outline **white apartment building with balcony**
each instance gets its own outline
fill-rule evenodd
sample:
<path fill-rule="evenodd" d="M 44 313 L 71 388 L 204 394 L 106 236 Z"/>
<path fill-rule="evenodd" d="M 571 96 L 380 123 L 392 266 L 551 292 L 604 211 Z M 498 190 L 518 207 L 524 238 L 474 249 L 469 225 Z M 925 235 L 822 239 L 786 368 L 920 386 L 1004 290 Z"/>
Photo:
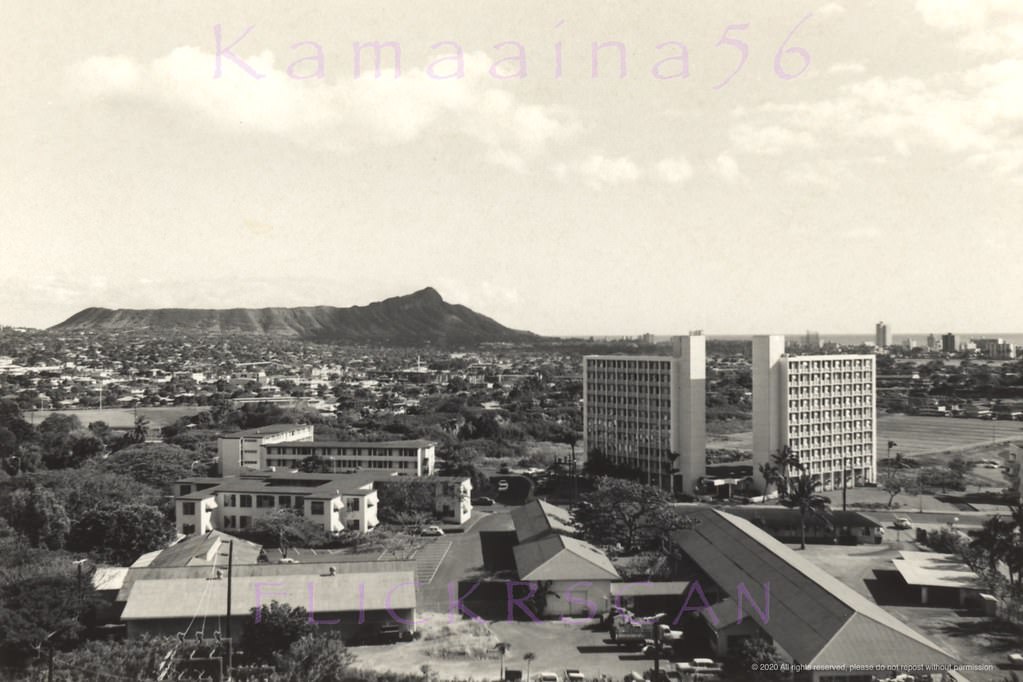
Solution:
<path fill-rule="evenodd" d="M 758 467 L 787 445 L 808 474 L 820 482 L 822 491 L 841 490 L 843 483 L 843 474 L 849 488 L 876 481 L 876 358 L 872 355 L 786 355 L 784 335 L 759 335 L 753 339 L 753 420 L 754 480 L 762 489 L 765 483 Z"/>
<path fill-rule="evenodd" d="M 284 442 L 308 442 L 314 439 L 314 429 L 313 425 L 295 424 L 276 424 L 262 427 L 221 434 L 218 437 L 217 445 L 221 474 L 225 476 L 234 476 L 246 471 L 257 471 L 264 468 L 263 461 L 263 447 L 268 444 Z"/>
<path fill-rule="evenodd" d="M 673 491 L 693 492 L 696 481 L 706 473 L 705 442 L 706 356 L 705 337 L 700 333 L 684 337 L 673 337 L 672 355 L 656 356 L 601 355 L 584 357 L 584 446 L 586 454 L 597 450 L 614 464 L 634 467 L 642 472 L 646 483 Z"/>
<path fill-rule="evenodd" d="M 417 476 L 432 476 L 435 469 L 435 443 L 424 440 L 407 440 L 380 442 L 300 441 L 275 442 L 264 446 L 261 464 L 263 469 L 272 467 L 294 469 L 306 458 L 312 456 L 322 457 L 332 473 L 352 473 L 360 470 L 387 471 Z"/>

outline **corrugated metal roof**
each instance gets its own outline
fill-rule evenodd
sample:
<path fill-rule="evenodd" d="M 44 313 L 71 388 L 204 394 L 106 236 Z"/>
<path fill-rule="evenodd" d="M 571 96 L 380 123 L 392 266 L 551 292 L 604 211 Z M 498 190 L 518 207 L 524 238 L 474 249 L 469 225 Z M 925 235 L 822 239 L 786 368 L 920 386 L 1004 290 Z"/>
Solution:
<path fill-rule="evenodd" d="M 836 661 L 842 658 L 835 652 L 843 652 L 845 662 L 862 660 L 869 640 L 875 640 L 878 647 L 898 647 L 900 640 L 906 651 L 918 653 L 922 658 L 902 658 L 903 664 L 946 663 L 955 661 L 936 645 L 885 610 L 823 571 L 745 519 L 710 509 L 689 511 L 696 523 L 692 529 L 675 533 L 673 537 L 685 553 L 725 592 L 734 599 L 742 583 L 762 606 L 763 584 L 770 583 L 770 616 L 762 625 L 759 617 L 746 610 L 778 645 L 801 664 L 819 663 L 817 659 L 826 648 Z M 856 639 L 845 642 L 840 634 L 853 616 L 857 614 L 874 626 L 855 626 Z"/>
<path fill-rule="evenodd" d="M 135 562 L 133 568 L 149 567 L 154 568 L 170 567 L 226 565 L 230 541 L 234 543 L 233 562 L 238 565 L 257 563 L 261 545 L 214 530 L 203 535 L 191 536 L 169 547 L 150 554 L 156 554 L 145 563 Z M 150 556 L 145 554 L 140 560 Z"/>
<path fill-rule="evenodd" d="M 528 542 L 548 532 L 574 534 L 576 530 L 569 511 L 541 500 L 534 500 L 513 510 L 511 514 L 515 526 L 518 542 L 523 543 Z"/>
<path fill-rule="evenodd" d="M 232 580 L 231 610 L 233 614 L 245 614 L 258 605 L 277 601 L 303 607 L 313 613 L 332 613 L 364 610 L 411 609 L 416 607 L 415 577 L 413 571 L 318 575 L 264 576 L 236 577 Z M 143 580 L 135 583 L 121 617 L 124 621 L 227 616 L 227 579 L 176 578 L 163 580 Z"/>
<path fill-rule="evenodd" d="M 549 535 L 540 539 L 523 544 L 516 545 L 513 549 L 518 575 L 521 580 L 614 580 L 621 578 L 604 552 L 588 543 L 567 536 Z"/>

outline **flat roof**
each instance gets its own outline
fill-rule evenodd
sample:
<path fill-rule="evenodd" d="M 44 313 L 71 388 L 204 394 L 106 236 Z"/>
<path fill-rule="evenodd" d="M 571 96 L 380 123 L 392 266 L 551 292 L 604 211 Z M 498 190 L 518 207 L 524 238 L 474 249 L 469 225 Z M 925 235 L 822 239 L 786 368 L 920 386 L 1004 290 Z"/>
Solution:
<path fill-rule="evenodd" d="M 413 571 L 307 575 L 280 575 L 272 578 L 241 576 L 232 578 L 231 614 L 246 615 L 251 609 L 275 601 L 303 607 L 312 612 L 333 613 L 367 610 L 412 609 L 416 607 L 415 575 Z M 186 619 L 200 617 L 222 617 L 227 615 L 227 578 L 200 577 L 136 581 L 132 587 L 121 616 L 122 620 Z"/>
<path fill-rule="evenodd" d="M 381 448 L 425 448 L 435 446 L 436 442 L 420 439 L 418 440 L 405 440 L 370 442 L 360 441 L 337 441 L 331 440 L 309 441 L 290 441 L 268 444 L 267 447 L 336 447 Z"/>
<path fill-rule="evenodd" d="M 261 427 L 221 433 L 219 437 L 227 438 L 246 437 L 268 435 L 273 435 L 303 428 L 313 428 L 313 426 L 308 424 L 275 424 Z"/>
<path fill-rule="evenodd" d="M 686 593 L 691 583 L 687 581 L 670 581 L 668 582 L 631 582 L 611 583 L 609 593 L 613 596 L 667 596 L 682 595 Z"/>
<path fill-rule="evenodd" d="M 915 551 L 900 551 L 900 556 L 893 560 L 893 564 L 907 584 L 914 586 L 981 589 L 977 574 L 954 555 Z"/>

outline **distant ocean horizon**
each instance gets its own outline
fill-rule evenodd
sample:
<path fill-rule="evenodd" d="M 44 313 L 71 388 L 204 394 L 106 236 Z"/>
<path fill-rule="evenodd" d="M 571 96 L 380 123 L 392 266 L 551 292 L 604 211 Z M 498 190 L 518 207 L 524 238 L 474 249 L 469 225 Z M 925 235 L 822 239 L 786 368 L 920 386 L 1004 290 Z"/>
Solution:
<path fill-rule="evenodd" d="M 818 332 L 821 343 L 830 342 L 843 345 L 858 345 L 875 342 L 875 334 L 833 334 Z M 1023 333 L 995 333 L 991 332 L 981 333 L 969 333 L 951 332 L 955 335 L 957 345 L 972 339 L 989 338 L 1000 338 L 1007 342 L 1017 345 L 1023 345 Z M 917 346 L 925 346 L 930 332 L 925 333 L 893 334 L 893 345 L 901 345 L 908 339 L 915 341 Z M 708 334 L 707 338 L 713 340 L 727 340 L 734 341 L 751 340 L 753 335 L 724 335 Z M 603 335 L 593 335 L 592 339 L 609 340 L 635 339 L 640 335 L 625 336 Z M 805 338 L 806 332 L 784 334 L 786 341 L 797 342 Z M 655 342 L 668 342 L 672 335 L 660 335 L 656 334 L 652 336 Z M 940 341 L 941 335 L 947 332 L 933 332 L 934 336 Z"/>

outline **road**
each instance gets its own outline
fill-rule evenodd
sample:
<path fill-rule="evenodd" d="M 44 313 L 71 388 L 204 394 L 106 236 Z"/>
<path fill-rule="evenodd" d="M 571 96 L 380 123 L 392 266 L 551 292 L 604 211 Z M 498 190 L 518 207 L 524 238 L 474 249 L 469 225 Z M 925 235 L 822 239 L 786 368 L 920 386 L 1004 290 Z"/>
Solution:
<path fill-rule="evenodd" d="M 463 533 L 454 533 L 445 535 L 443 539 L 451 544 L 434 572 L 432 578 L 420 591 L 418 608 L 421 612 L 430 611 L 446 612 L 449 608 L 449 598 L 448 585 L 470 577 L 479 575 L 483 570 L 483 561 L 479 537 L 480 531 L 502 529 L 508 527 L 510 509 L 495 506 L 492 511 L 483 511 L 475 508 L 473 514 L 479 513 L 479 519 Z M 420 570 L 417 556 L 417 573 L 420 579 L 425 578 L 425 570 Z"/>
<path fill-rule="evenodd" d="M 907 517 L 916 526 L 933 526 L 946 525 L 957 518 L 956 526 L 961 529 L 969 529 L 980 528 L 984 521 L 991 517 L 992 513 L 984 512 L 920 512 L 901 508 L 883 512 L 860 510 L 856 510 L 862 515 L 881 524 L 883 527 L 890 528 L 895 517 Z"/>

